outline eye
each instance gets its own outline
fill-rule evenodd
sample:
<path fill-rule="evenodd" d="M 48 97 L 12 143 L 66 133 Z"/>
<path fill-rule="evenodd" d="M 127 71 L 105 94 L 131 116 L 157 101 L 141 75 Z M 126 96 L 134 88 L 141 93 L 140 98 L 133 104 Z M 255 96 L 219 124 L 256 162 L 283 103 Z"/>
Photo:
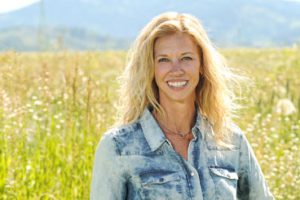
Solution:
<path fill-rule="evenodd" d="M 187 56 L 184 57 L 180 60 L 187 61 L 194 60 L 192 59 L 194 58 Z"/>
<path fill-rule="evenodd" d="M 158 59 L 159 64 L 161 62 L 168 62 L 170 60 L 167 58 L 162 58 Z"/>

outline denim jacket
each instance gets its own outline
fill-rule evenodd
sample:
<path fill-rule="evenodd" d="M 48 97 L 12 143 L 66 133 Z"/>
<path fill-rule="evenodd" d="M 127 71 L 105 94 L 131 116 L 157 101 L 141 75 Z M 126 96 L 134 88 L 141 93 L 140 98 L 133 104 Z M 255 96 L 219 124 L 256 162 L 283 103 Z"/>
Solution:
<path fill-rule="evenodd" d="M 233 146 L 230 148 L 222 147 L 216 144 L 213 138 L 211 123 L 197 111 L 197 119 L 192 131 L 194 138 L 190 142 L 188 148 L 188 160 L 186 160 L 174 151 L 171 144 L 164 135 L 148 108 L 146 108 L 140 119 L 131 124 L 113 129 L 104 134 L 97 148 L 94 165 L 90 197 L 93 200 L 122 200 L 120 199 L 137 200 L 143 199 L 152 200 L 215 200 L 219 199 L 226 200 L 243 199 L 257 200 L 274 199 L 267 186 L 261 170 L 253 152 L 246 138 L 238 127 L 234 128 L 234 132 L 232 136 L 232 142 Z"/>

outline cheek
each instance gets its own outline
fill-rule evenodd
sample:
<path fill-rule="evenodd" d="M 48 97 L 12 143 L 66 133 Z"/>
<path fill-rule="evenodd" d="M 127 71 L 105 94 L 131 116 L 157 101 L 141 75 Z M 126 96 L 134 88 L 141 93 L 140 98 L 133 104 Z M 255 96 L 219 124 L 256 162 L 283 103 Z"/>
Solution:
<path fill-rule="evenodd" d="M 196 63 L 194 66 L 194 74 L 198 76 L 198 79 L 201 73 L 201 68 L 200 63 Z"/>
<path fill-rule="evenodd" d="M 198 67 L 194 65 L 190 65 L 185 69 L 187 69 L 190 75 L 195 76 L 200 76 L 200 69 L 199 65 Z"/>
<path fill-rule="evenodd" d="M 155 70 L 154 75 L 155 73 L 155 78 L 157 81 L 163 78 L 165 78 L 163 77 L 167 74 L 168 70 L 168 67 L 167 66 L 157 65 L 159 66 L 155 66 Z"/>
<path fill-rule="evenodd" d="M 162 74 L 161 76 L 161 71 L 156 67 L 155 66 L 154 76 L 155 82 L 158 87 L 159 85 L 159 83 L 161 79 Z"/>

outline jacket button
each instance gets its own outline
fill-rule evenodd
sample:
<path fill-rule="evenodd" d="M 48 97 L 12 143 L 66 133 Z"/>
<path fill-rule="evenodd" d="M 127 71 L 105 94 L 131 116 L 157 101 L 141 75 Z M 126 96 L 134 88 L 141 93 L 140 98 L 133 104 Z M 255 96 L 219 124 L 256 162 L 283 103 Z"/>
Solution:
<path fill-rule="evenodd" d="M 194 176 L 195 175 L 194 172 L 190 172 L 192 173 L 189 175 Z"/>

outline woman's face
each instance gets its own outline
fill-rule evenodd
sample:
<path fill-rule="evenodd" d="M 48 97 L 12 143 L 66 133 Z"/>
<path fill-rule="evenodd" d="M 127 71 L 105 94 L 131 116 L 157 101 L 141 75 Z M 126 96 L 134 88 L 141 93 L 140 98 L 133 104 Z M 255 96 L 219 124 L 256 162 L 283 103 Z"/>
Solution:
<path fill-rule="evenodd" d="M 197 85 L 199 81 L 200 71 L 200 58 L 199 51 L 195 43 L 192 38 L 188 35 L 183 33 L 177 33 L 165 36 L 157 39 L 154 46 L 155 75 L 155 80 L 159 90 L 159 99 L 160 103 L 177 102 L 194 102 L 196 97 L 195 90 Z"/>

